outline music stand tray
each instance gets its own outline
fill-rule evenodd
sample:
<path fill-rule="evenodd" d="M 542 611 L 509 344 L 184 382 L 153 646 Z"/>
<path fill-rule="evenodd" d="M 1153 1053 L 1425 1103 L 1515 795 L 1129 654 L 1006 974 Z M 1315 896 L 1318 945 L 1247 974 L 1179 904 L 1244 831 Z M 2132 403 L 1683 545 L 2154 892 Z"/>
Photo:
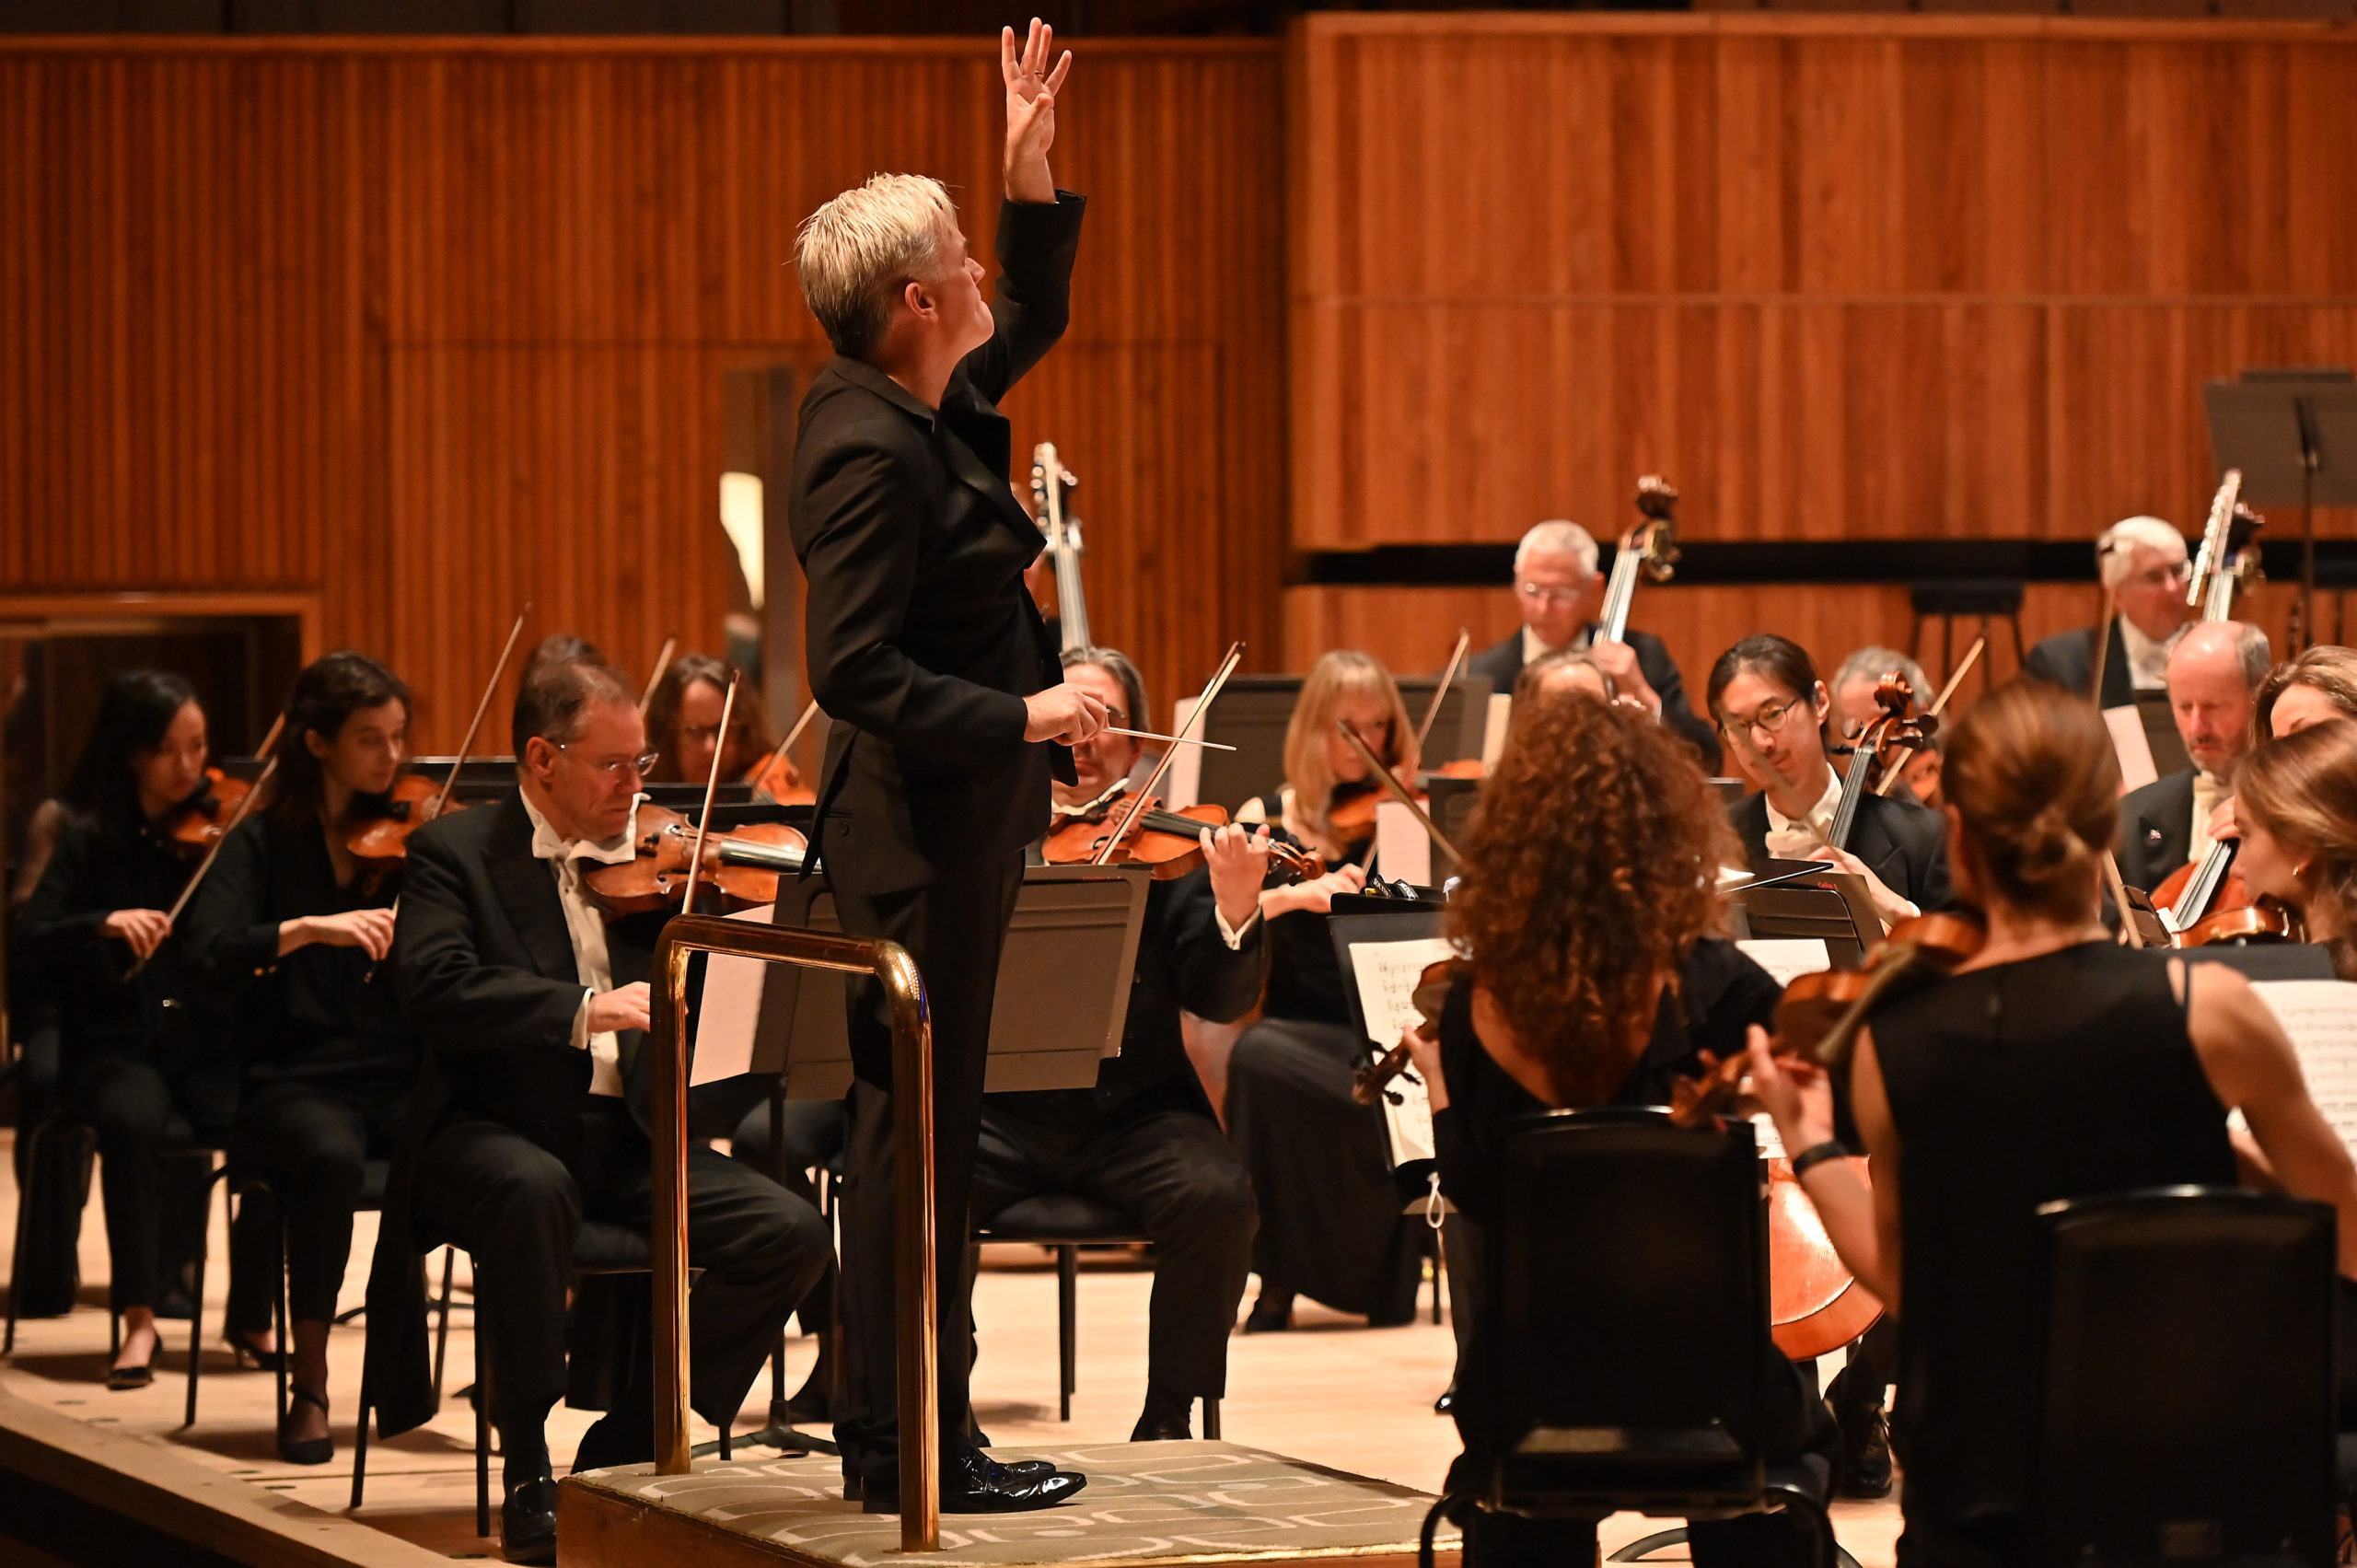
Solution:
<path fill-rule="evenodd" d="M 990 1093 L 1094 1087 L 1101 1061 L 1120 1054 L 1151 878 L 1144 867 L 1062 865 L 1028 867 L 1003 954 L 994 1002 L 985 1086 Z M 848 981 L 829 974 L 774 965 L 768 975 L 752 1062 L 753 1071 L 785 1074 L 788 1099 L 836 1099 L 847 1092 L 853 1077 L 846 1023 Z M 839 933 L 831 891 L 822 875 L 804 880 L 782 877 L 773 923 Z"/>
<path fill-rule="evenodd" d="M 1879 940 L 1883 931 L 1861 877 L 1801 864 L 1770 861 L 1768 876 L 1726 891 L 1734 939 L 1822 939 L 1833 969 L 1857 969 L 1868 948 Z"/>

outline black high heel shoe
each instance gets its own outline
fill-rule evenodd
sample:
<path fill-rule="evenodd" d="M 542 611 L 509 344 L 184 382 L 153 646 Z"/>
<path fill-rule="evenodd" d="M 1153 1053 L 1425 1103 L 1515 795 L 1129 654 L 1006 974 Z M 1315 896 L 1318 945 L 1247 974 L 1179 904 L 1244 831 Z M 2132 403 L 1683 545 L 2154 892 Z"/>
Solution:
<path fill-rule="evenodd" d="M 288 1434 L 291 1421 L 303 1404 L 312 1405 L 325 1416 L 329 1410 L 328 1400 L 322 1395 L 297 1385 L 289 1385 L 290 1401 L 286 1418 L 280 1424 L 278 1445 L 280 1455 L 287 1463 L 310 1466 L 328 1463 L 333 1457 L 332 1435 L 308 1439 L 293 1439 Z"/>
<path fill-rule="evenodd" d="M 154 1381 L 154 1362 L 157 1348 L 152 1346 L 147 1359 L 141 1364 L 111 1365 L 106 1374 L 105 1385 L 110 1391 L 128 1391 L 148 1387 Z"/>

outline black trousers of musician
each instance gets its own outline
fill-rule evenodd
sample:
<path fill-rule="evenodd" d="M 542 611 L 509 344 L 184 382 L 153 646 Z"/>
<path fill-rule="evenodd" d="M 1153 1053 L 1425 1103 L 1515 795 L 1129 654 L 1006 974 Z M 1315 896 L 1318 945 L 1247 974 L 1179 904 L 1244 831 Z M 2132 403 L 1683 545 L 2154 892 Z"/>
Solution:
<path fill-rule="evenodd" d="M 365 1159 L 389 1159 L 398 1147 L 408 1098 L 406 1086 L 390 1093 L 351 1092 L 332 1083 L 278 1081 L 250 1086 L 228 1142 L 231 1162 L 264 1173 L 272 1191 L 249 1196 L 239 1206 L 238 1249 L 248 1256 L 257 1248 L 266 1260 L 276 1242 L 275 1222 L 284 1213 L 289 1317 L 297 1323 L 332 1320 L 349 1255 Z M 244 1280 L 234 1281 L 228 1319 L 238 1330 L 260 1333 L 271 1325 L 273 1287 L 259 1293 L 237 1290 Z"/>
<path fill-rule="evenodd" d="M 575 1236 L 586 1218 L 643 1229 L 649 1224 L 653 1196 L 650 1144 L 619 1099 L 598 1099 L 583 1112 L 581 1150 L 570 1164 L 509 1128 L 486 1121 L 460 1121 L 439 1128 L 419 1151 L 413 1196 L 422 1230 L 451 1236 L 471 1254 L 477 1281 L 478 1331 L 489 1336 L 493 1420 L 503 1428 L 541 1422 L 567 1388 L 565 1315 Z M 814 1209 L 753 1170 L 706 1147 L 688 1149 L 689 1260 L 702 1273 L 690 1295 L 691 1405 L 709 1422 L 731 1420 L 789 1313 L 823 1272 L 831 1250 L 825 1226 Z M 653 1457 L 651 1366 L 623 1383 L 630 1394 L 615 1410 L 644 1410 L 648 1422 L 643 1458 Z"/>
<path fill-rule="evenodd" d="M 855 937 L 892 939 L 909 950 L 923 981 L 931 1015 L 935 1166 L 937 1361 L 942 1450 L 946 1460 L 967 1450 L 971 1341 L 969 1250 L 970 1198 L 981 1124 L 991 1019 L 1002 949 L 1022 882 L 1024 861 L 1019 852 L 997 865 L 917 889 L 866 895 L 836 890 L 842 930 Z M 890 1030 L 881 986 L 871 980 L 853 982 L 849 1025 L 855 1079 L 848 1097 L 849 1124 L 842 1210 L 842 1302 L 845 1353 L 835 1427 L 846 1477 L 857 1474 L 873 1494 L 897 1486 L 900 1431 L 895 1330 L 897 1316 L 895 1248 L 897 1151 L 893 1125 Z"/>
<path fill-rule="evenodd" d="M 982 1221 L 1018 1200 L 1043 1193 L 1078 1193 L 1109 1204 L 1137 1223 L 1155 1246 L 1155 1276 L 1150 1302 L 1148 1380 L 1153 1388 L 1192 1398 L 1224 1398 L 1228 1340 L 1250 1268 L 1257 1214 L 1245 1168 L 1215 1121 L 1200 1108 L 1146 1096 L 1103 1114 L 1091 1090 L 992 1096 L 984 1108 L 972 1209 Z"/>
<path fill-rule="evenodd" d="M 848 1116 L 842 1100 L 785 1101 L 782 1109 L 783 1149 L 772 1146 L 768 1104 L 758 1104 L 746 1113 L 731 1139 L 732 1156 L 815 1204 L 817 1191 L 807 1172 L 837 1167 L 845 1149 Z M 796 1309 L 802 1331 L 823 1336 L 834 1326 L 834 1303 L 839 1291 L 835 1260 L 830 1253 L 827 1272 Z"/>
<path fill-rule="evenodd" d="M 194 1161 L 161 1159 L 162 1151 L 226 1139 L 238 1103 L 235 1066 L 213 1060 L 187 1064 L 125 1051 L 98 1055 L 72 1072 L 66 1098 L 71 1113 L 97 1131 L 110 1259 L 110 1300 L 115 1310 L 157 1307 L 203 1244 L 209 1190 L 205 1170 Z M 241 1248 L 233 1250 L 233 1271 L 268 1265 L 268 1259 L 251 1260 Z"/>

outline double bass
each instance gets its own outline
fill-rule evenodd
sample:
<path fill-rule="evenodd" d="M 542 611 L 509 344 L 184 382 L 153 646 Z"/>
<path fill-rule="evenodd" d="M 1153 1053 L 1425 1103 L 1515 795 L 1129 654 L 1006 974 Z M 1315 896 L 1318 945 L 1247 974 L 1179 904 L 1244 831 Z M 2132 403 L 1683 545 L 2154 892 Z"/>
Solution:
<path fill-rule="evenodd" d="M 1634 594 L 1640 580 L 1664 584 L 1673 577 L 1679 552 L 1676 540 L 1675 509 L 1679 493 L 1661 475 L 1646 475 L 1640 478 L 1634 503 L 1642 520 L 1620 537 L 1599 613 L 1596 641 L 1624 643 Z"/>
<path fill-rule="evenodd" d="M 1078 485 L 1078 479 L 1062 464 L 1053 442 L 1039 442 L 1035 447 L 1032 479 L 1036 519 L 1046 540 L 1045 550 L 1053 566 L 1062 652 L 1069 653 L 1093 645 L 1082 582 L 1083 546 L 1080 519 L 1067 513 L 1068 494 Z"/>

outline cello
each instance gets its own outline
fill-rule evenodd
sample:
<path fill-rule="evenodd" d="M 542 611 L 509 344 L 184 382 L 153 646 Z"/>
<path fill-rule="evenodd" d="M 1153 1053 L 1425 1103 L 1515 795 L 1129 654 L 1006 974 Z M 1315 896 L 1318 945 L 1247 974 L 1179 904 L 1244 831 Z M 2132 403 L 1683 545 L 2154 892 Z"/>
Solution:
<path fill-rule="evenodd" d="M 1679 493 L 1661 475 L 1646 475 L 1640 478 L 1634 504 L 1643 519 L 1620 537 L 1598 618 L 1596 641 L 1625 643 L 1628 620 L 1639 580 L 1665 583 L 1672 579 L 1679 554 L 1676 540 L 1675 507 Z"/>

